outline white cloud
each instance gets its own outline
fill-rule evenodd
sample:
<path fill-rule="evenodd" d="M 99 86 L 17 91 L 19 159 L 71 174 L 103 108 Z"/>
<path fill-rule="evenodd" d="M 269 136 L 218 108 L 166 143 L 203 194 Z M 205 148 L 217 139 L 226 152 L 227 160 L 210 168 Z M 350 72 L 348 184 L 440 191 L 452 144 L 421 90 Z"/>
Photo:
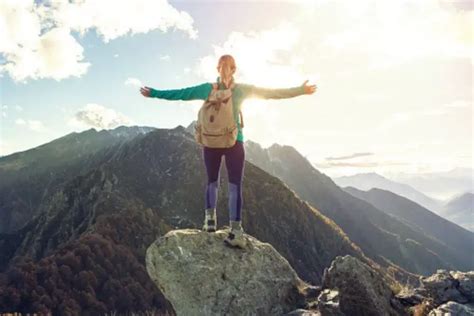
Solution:
<path fill-rule="evenodd" d="M 33 1 L 17 1 L 7 0 L 0 3 L 0 50 L 6 61 L 0 68 L 0 72 L 7 72 L 16 81 L 24 82 L 26 78 L 38 79 L 47 77 L 59 80 L 71 76 L 79 76 L 86 72 L 90 64 L 82 61 L 83 57 L 83 48 L 70 34 L 68 29 L 62 28 L 47 29 L 47 24 L 41 19 L 40 15 L 44 10 L 35 5 Z"/>
<path fill-rule="evenodd" d="M 67 1 L 54 1 L 52 4 L 51 17 L 61 25 L 66 26 L 83 34 L 91 28 L 95 28 L 98 34 L 107 42 L 118 37 L 128 34 L 146 33 L 157 28 L 165 33 L 168 29 L 173 28 L 186 32 L 190 38 L 197 38 L 197 31 L 193 26 L 193 19 L 186 11 L 179 11 L 168 3 L 168 1 L 142 0 L 84 0 L 79 2 L 71 3 Z"/>
<path fill-rule="evenodd" d="M 160 58 L 160 60 L 165 61 L 169 61 L 170 60 L 170 56 L 168 55 L 161 55 Z"/>
<path fill-rule="evenodd" d="M 119 56 L 119 54 L 114 54 L 113 56 L 114 58 L 118 58 Z"/>
<path fill-rule="evenodd" d="M 45 128 L 42 122 L 38 120 L 29 120 L 31 119 L 25 120 L 21 118 L 20 118 L 15 120 L 15 124 L 16 124 L 20 126 L 25 126 L 29 129 L 33 131 L 39 132 L 45 130 Z"/>
<path fill-rule="evenodd" d="M 52 78 L 58 81 L 71 76 L 79 77 L 85 73 L 90 65 L 90 63 L 82 62 L 83 58 L 83 47 L 70 35 L 68 30 L 64 29 L 55 28 L 41 36 L 37 37 L 35 43 L 28 47 L 19 47 L 5 54 L 8 61 L 5 66 L 2 67 L 4 71 L 8 72 L 13 79 L 17 81 L 24 81 L 29 77 L 33 79 L 48 78 Z"/>
<path fill-rule="evenodd" d="M 130 119 L 121 113 L 115 111 L 115 110 L 96 104 L 87 104 L 86 106 L 75 114 L 74 117 L 69 120 L 69 125 L 76 127 L 92 127 L 100 129 L 107 129 L 114 128 L 121 125 L 129 125 L 133 122 Z"/>
<path fill-rule="evenodd" d="M 16 107 L 15 105 L 15 110 L 19 112 L 22 112 L 23 111 L 23 107 L 17 105 Z"/>
<path fill-rule="evenodd" d="M 381 69 L 393 67 L 407 62 L 430 59 L 434 60 L 458 58 L 467 58 L 472 60 L 472 27 L 473 11 L 465 10 L 453 10 L 439 1 L 413 1 L 409 0 L 393 1 L 384 1 L 368 0 L 355 2 L 347 1 L 343 2 L 337 1 L 324 3 L 318 10 L 323 18 L 332 22 L 333 32 L 324 35 L 322 42 L 325 48 L 344 55 L 364 55 L 370 62 L 369 69 Z M 314 16 L 314 20 L 324 24 L 326 20 L 322 21 Z"/>
<path fill-rule="evenodd" d="M 40 4 L 36 4 L 33 0 L 5 0 L 0 2 L 0 52 L 6 61 L 0 66 L 0 75 L 7 72 L 15 81 L 24 82 L 29 78 L 33 79 L 48 78 L 59 80 L 72 76 L 80 76 L 87 72 L 90 63 L 84 61 L 83 48 L 70 33 L 77 30 L 81 35 L 94 28 L 105 42 L 129 34 L 144 33 L 156 29 L 166 32 L 171 28 L 178 29 L 187 33 L 192 38 L 197 38 L 197 32 L 193 26 L 193 20 L 189 14 L 183 11 L 178 11 L 166 1 L 142 0 L 137 1 L 127 0 L 114 1 L 110 0 L 87 0 L 71 3 L 65 0 L 47 0 Z"/>
<path fill-rule="evenodd" d="M 141 87 L 142 85 L 141 81 L 139 79 L 131 77 L 127 78 L 127 79 L 124 84 L 127 85 L 135 86 L 137 87 Z"/>

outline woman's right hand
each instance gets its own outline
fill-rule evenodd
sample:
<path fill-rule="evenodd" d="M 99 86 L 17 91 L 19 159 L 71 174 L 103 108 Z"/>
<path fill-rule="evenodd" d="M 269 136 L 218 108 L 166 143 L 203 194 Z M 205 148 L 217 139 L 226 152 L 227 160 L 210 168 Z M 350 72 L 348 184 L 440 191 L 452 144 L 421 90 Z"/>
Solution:
<path fill-rule="evenodd" d="M 141 94 L 146 97 L 150 97 L 151 89 L 150 87 L 144 86 L 146 87 L 141 87 L 140 90 Z"/>

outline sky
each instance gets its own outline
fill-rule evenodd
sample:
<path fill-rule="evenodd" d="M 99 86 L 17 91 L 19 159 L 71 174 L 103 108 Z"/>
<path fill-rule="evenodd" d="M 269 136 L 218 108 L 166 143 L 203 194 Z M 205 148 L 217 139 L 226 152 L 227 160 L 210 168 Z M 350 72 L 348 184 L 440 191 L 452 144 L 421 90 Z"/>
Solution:
<path fill-rule="evenodd" d="M 223 54 L 233 54 L 237 64 L 236 81 L 265 87 L 278 88 L 300 86 L 305 80 L 317 85 L 316 93 L 283 100 L 247 99 L 243 105 L 244 137 L 267 147 L 275 143 L 293 146 L 323 172 L 333 177 L 365 172 L 392 173 L 426 173 L 473 167 L 473 1 L 451 0 L 388 0 L 240 1 L 91 0 L 73 1 L 55 0 L 49 1 L 1 0 L 0 8 L 0 156 L 30 149 L 72 132 L 80 132 L 91 128 L 108 129 L 123 125 L 134 125 L 173 128 L 179 125 L 186 126 L 196 119 L 202 101 L 171 101 L 142 97 L 138 88 L 145 85 L 158 89 L 177 89 L 214 81 L 218 75 L 216 68 L 218 58 Z"/>

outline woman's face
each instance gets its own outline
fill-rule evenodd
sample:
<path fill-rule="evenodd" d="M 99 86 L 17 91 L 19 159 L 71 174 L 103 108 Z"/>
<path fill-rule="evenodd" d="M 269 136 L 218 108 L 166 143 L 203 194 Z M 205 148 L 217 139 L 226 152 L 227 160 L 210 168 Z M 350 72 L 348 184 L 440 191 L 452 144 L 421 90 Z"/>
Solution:
<path fill-rule="evenodd" d="M 234 74 L 236 69 L 228 64 L 224 63 L 223 63 L 217 67 L 217 69 L 221 77 L 226 78 L 231 76 Z"/>

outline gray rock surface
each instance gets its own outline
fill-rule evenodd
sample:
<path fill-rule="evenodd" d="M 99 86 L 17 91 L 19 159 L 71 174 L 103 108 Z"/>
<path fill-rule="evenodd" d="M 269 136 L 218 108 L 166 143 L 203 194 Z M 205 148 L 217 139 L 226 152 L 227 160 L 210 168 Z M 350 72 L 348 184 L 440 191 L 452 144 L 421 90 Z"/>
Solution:
<path fill-rule="evenodd" d="M 348 255 L 343 257 L 339 256 L 333 261 L 330 268 L 326 270 L 323 279 L 323 289 L 337 289 L 339 292 L 339 302 L 341 311 L 346 315 L 356 316 L 360 315 L 367 316 L 398 315 L 401 313 L 393 308 L 390 302 L 394 294 L 388 284 L 387 280 L 377 271 L 353 257 Z"/>
<path fill-rule="evenodd" d="M 457 272 L 452 272 L 458 277 L 456 278 L 448 271 L 439 269 L 435 274 L 421 279 L 422 285 L 422 290 L 425 291 L 425 295 L 433 299 L 435 306 L 436 306 L 449 301 L 454 301 L 460 303 L 467 303 L 468 299 L 463 295 L 459 289 L 462 278 L 462 280 L 464 291 L 472 294 L 472 290 L 473 274 Z M 469 277 L 471 278 L 469 282 Z"/>
<path fill-rule="evenodd" d="M 451 271 L 450 273 L 453 277 L 454 279 L 458 281 L 458 289 L 461 294 L 470 302 L 474 302 L 474 271 L 464 272 L 455 271 Z"/>
<path fill-rule="evenodd" d="M 444 304 L 431 311 L 428 315 L 429 316 L 473 316 L 474 314 L 474 305 L 470 304 L 460 304 L 456 302 L 451 301 L 449 302 Z"/>
<path fill-rule="evenodd" d="M 280 255 L 270 244 L 262 242 L 245 233 L 248 243 L 247 249 L 231 248 L 225 245 L 223 241 L 227 234 L 228 230 L 219 230 L 215 233 L 208 233 L 195 229 L 183 229 L 170 231 L 150 245 L 146 253 L 146 267 L 151 278 L 170 302 L 178 315 L 281 315 L 305 307 L 304 294 L 309 285 L 301 280 L 285 258 Z"/>

